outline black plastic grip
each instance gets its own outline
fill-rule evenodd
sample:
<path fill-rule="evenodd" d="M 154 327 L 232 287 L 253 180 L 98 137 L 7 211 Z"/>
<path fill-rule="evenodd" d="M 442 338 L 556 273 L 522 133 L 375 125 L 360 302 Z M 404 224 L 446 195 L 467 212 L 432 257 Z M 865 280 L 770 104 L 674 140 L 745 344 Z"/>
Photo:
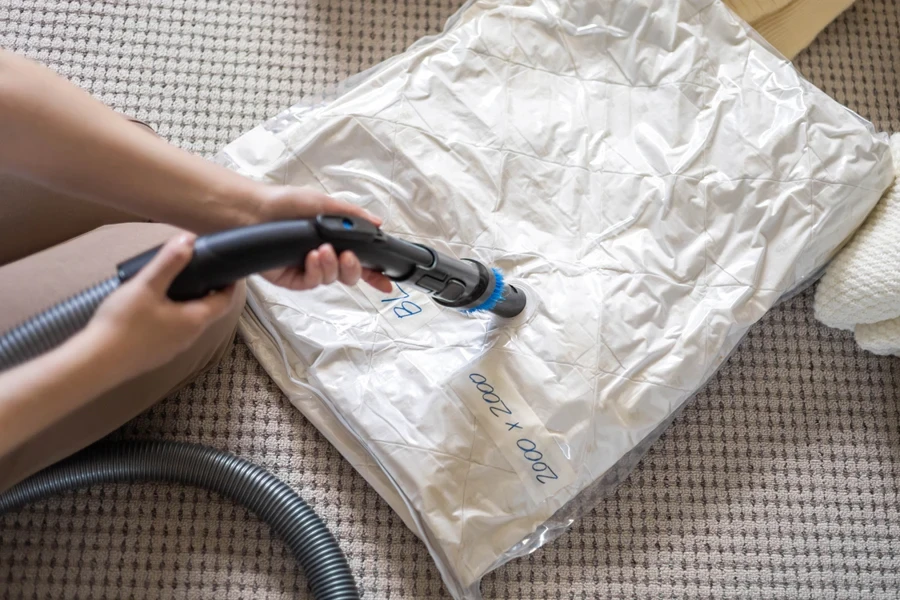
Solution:
<path fill-rule="evenodd" d="M 420 269 L 427 269 L 436 262 L 435 254 L 423 246 L 409 243 L 387 235 L 368 221 L 344 215 L 323 215 L 314 219 L 279 221 L 244 227 L 202 236 L 196 240 L 192 259 L 186 268 L 177 276 L 167 294 L 173 300 L 182 301 L 200 298 L 250 275 L 272 269 L 303 265 L 307 254 L 325 243 L 330 243 L 338 254 L 352 250 L 364 267 L 380 272 L 397 281 L 405 281 Z M 156 247 L 118 265 L 118 278 L 123 282 L 131 278 L 153 258 L 161 247 Z"/>

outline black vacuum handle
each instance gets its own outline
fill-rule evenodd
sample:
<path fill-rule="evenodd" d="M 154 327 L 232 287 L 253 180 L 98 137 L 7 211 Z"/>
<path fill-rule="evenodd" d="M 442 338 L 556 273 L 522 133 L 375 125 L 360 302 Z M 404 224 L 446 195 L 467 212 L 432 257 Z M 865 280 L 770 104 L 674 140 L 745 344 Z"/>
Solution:
<path fill-rule="evenodd" d="M 322 215 L 314 219 L 279 221 L 244 227 L 197 237 L 191 262 L 175 279 L 167 294 L 172 300 L 181 301 L 199 298 L 253 274 L 272 269 L 304 264 L 306 254 L 329 242 L 338 254 L 350 250 L 357 256 L 363 267 L 382 273 L 396 281 L 412 280 L 420 288 L 422 282 L 431 287 L 423 288 L 440 301 L 445 290 L 447 300 L 459 300 L 462 290 L 445 284 L 454 279 L 465 289 L 476 287 L 479 270 L 477 264 L 441 255 L 425 247 L 389 236 L 367 220 L 345 215 Z M 160 246 L 132 258 L 119 265 L 118 274 L 121 281 L 129 280 L 154 257 Z"/>

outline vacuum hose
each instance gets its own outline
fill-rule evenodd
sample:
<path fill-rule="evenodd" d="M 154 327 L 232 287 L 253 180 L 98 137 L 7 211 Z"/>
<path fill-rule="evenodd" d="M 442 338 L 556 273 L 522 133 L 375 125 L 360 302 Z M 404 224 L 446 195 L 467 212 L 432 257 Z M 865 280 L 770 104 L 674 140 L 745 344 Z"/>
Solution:
<path fill-rule="evenodd" d="M 318 600 L 358 600 L 360 596 L 352 573 L 345 557 L 336 541 L 320 518 L 289 486 L 264 469 L 228 453 L 197 445 L 178 442 L 140 441 L 136 442 L 103 442 L 95 444 L 18 484 L 0 496 L 0 514 L 19 509 L 25 505 L 63 492 L 106 483 L 168 482 L 196 486 L 216 492 L 241 504 L 265 521 L 285 541 L 303 569 L 314 598 Z"/>
<path fill-rule="evenodd" d="M 191 262 L 175 279 L 167 294 L 175 302 L 200 298 L 254 273 L 300 264 L 310 251 L 330 242 L 338 253 L 352 250 L 364 267 L 380 272 L 397 281 L 408 281 L 431 296 L 440 305 L 467 311 L 488 311 L 507 319 L 523 311 L 526 300 L 522 291 L 504 283 L 500 273 L 472 260 L 459 260 L 422 245 L 413 244 L 387 235 L 367 221 L 343 215 L 324 215 L 314 219 L 275 222 L 211 234 L 196 239 Z M 239 501 L 271 525 L 284 538 L 303 567 L 316 599 L 342 600 L 360 597 L 343 553 L 320 519 L 288 486 L 263 469 L 231 455 L 203 447 L 171 442 L 98 443 L 22 482 L 0 496 L 0 514 L 57 493 L 99 483 L 159 481 L 197 485 Z M 0 336 L 0 372 L 48 352 L 85 327 L 103 300 L 142 269 L 158 252 L 159 246 L 119 264 L 116 275 L 52 307 Z"/>
<path fill-rule="evenodd" d="M 119 287 L 120 281 L 119 277 L 112 277 L 92 287 L 87 289 L 16 326 L 0 337 L 0 371 L 11 368 L 47 352 L 61 344 L 86 326 L 103 300 Z"/>

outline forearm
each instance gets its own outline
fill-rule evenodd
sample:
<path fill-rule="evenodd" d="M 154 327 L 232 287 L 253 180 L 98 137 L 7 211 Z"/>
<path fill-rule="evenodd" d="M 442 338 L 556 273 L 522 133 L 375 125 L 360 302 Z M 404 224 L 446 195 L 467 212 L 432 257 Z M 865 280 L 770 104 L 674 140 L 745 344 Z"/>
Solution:
<path fill-rule="evenodd" d="M 142 217 L 168 223 L 200 233 L 265 220 L 260 214 L 261 204 L 257 196 L 261 185 L 200 157 L 179 149 L 129 121 L 48 69 L 0 49 L 0 164 L 0 170 L 91 201 L 117 207 Z"/>
<path fill-rule="evenodd" d="M 0 374 L 0 456 L 4 456 L 41 431 L 127 379 L 128 375 L 116 357 L 114 348 L 89 327 L 51 352 L 13 369 Z"/>

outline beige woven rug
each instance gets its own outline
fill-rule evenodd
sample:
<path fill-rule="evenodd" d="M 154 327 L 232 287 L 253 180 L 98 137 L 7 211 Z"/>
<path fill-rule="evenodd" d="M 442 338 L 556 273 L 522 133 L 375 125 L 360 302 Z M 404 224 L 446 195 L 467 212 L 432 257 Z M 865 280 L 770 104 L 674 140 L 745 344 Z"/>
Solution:
<path fill-rule="evenodd" d="M 809 292 L 772 311 L 750 334 L 733 357 L 656 446 L 627 483 L 554 544 L 491 575 L 483 586 L 488 599 L 731 598 L 887 599 L 900 597 L 900 361 L 859 352 L 850 335 L 825 329 L 813 320 Z M 458 5 L 458 0 L 260 0 L 249 2 L 204 0 L 102 1 L 0 0 L 0 44 L 45 62 L 118 109 L 152 122 L 164 137 L 208 156 L 243 132 L 306 95 L 328 93 L 340 79 L 401 51 L 418 37 L 437 30 Z M 305 582 L 281 542 L 242 508 L 194 489 L 148 485 L 93 490 L 50 501 L 0 519 L 0 598 L 306 598 Z M 182 439 L 225 448 L 267 467 L 301 491 L 339 536 L 367 599 L 449 598 L 425 549 L 316 430 L 299 417 L 240 342 L 218 369 L 125 427 L 120 436 Z M 900 1 L 860 0 L 795 61 L 814 83 L 885 130 L 900 132 Z"/>

